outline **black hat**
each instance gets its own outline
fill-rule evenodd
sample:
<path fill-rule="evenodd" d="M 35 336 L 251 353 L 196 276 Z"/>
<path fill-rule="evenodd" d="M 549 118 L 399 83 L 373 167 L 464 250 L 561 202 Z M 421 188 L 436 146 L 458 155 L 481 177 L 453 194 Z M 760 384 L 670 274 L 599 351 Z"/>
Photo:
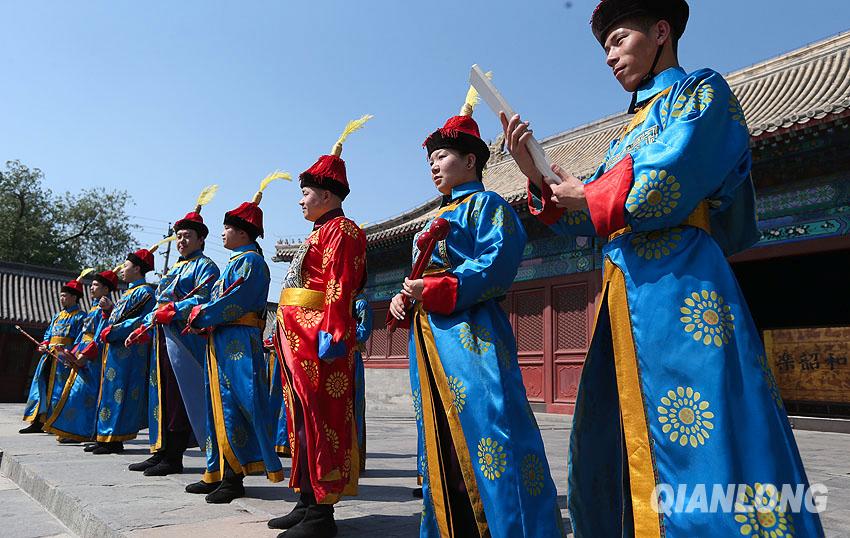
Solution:
<path fill-rule="evenodd" d="M 689 15 L 689 7 L 686 0 L 602 0 L 594 10 L 591 20 L 591 26 L 594 35 L 599 42 L 603 46 L 608 33 L 617 22 L 630 17 L 650 15 L 669 22 L 676 41 L 684 34 Z"/>

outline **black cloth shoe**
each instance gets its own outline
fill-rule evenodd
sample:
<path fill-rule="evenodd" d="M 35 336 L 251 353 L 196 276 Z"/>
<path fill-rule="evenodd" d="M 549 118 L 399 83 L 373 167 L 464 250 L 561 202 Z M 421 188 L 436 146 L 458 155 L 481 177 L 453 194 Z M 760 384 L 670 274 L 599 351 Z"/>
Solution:
<path fill-rule="evenodd" d="M 289 529 L 297 525 L 303 520 L 308 508 L 308 504 L 305 502 L 303 492 L 293 510 L 289 514 L 269 520 L 268 527 L 272 529 L 278 529 L 282 530 Z"/>
<path fill-rule="evenodd" d="M 217 489 L 205 497 L 205 502 L 213 504 L 226 504 L 237 498 L 243 497 L 245 493 L 243 482 L 244 475 L 238 474 L 231 468 L 229 464 L 225 461 L 224 466 L 223 480 Z"/>
<path fill-rule="evenodd" d="M 111 454 L 116 454 L 124 452 L 123 442 L 108 442 L 106 443 L 100 443 L 102 444 L 91 452 L 96 455 Z"/>
<path fill-rule="evenodd" d="M 29 426 L 19 430 L 18 434 L 43 433 L 43 423 L 39 420 L 35 419 Z"/>
<path fill-rule="evenodd" d="M 185 489 L 186 492 L 192 494 L 209 494 L 213 492 L 221 485 L 220 481 L 217 482 L 207 483 L 203 481 L 200 481 L 187 485 Z"/>
<path fill-rule="evenodd" d="M 304 517 L 300 523 L 288 530 L 278 535 L 278 538 L 332 538 L 336 536 L 338 531 L 333 517 L 334 509 L 332 505 L 324 505 L 318 504 L 309 506 Z"/>
<path fill-rule="evenodd" d="M 80 442 L 76 440 L 71 438 L 58 437 L 57 440 L 60 444 L 76 444 Z"/>
<path fill-rule="evenodd" d="M 84 450 L 84 452 L 93 452 L 96 448 L 100 447 L 103 443 L 97 442 L 92 442 L 94 443 L 89 443 L 85 445 Z"/>
<path fill-rule="evenodd" d="M 160 463 L 164 458 L 164 452 L 155 452 L 151 457 L 142 462 L 131 464 L 128 467 L 129 470 L 139 472 L 145 471 L 152 467 L 153 467 Z"/>
<path fill-rule="evenodd" d="M 205 497 L 205 502 L 212 504 L 226 504 L 237 498 L 242 498 L 245 494 L 245 490 L 241 480 L 237 481 L 222 481 L 219 487 L 214 491 Z"/>
<path fill-rule="evenodd" d="M 423 498 L 423 490 L 420 486 L 419 488 L 414 488 L 412 491 L 412 496 L 415 498 Z"/>
<path fill-rule="evenodd" d="M 178 474 L 183 472 L 183 467 L 182 462 L 175 462 L 166 458 L 165 458 L 156 464 L 144 470 L 144 476 L 165 476 L 171 474 Z"/>

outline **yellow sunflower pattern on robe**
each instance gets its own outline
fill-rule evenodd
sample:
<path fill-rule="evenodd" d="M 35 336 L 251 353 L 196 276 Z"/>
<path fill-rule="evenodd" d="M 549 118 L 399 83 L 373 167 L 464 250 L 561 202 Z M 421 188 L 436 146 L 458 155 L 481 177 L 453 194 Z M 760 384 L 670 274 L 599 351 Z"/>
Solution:
<path fill-rule="evenodd" d="M 339 226 L 340 230 L 347 235 L 353 238 L 357 238 L 360 231 L 360 229 L 353 221 L 346 219 L 341 219 Z"/>
<path fill-rule="evenodd" d="M 111 411 L 109 407 L 103 407 L 99 413 L 99 417 L 101 421 L 108 421 L 111 416 Z"/>
<path fill-rule="evenodd" d="M 293 353 L 297 351 L 300 345 L 300 338 L 295 332 L 285 328 L 284 333 L 290 348 Z"/>
<path fill-rule="evenodd" d="M 682 93 L 675 101 L 670 109 L 669 101 L 665 101 L 661 109 L 661 120 L 664 125 L 670 117 L 677 118 L 681 116 L 686 116 L 694 112 L 698 113 L 704 111 L 714 99 L 715 93 L 714 89 L 709 82 L 704 81 L 699 83 L 696 88 L 687 88 Z"/>
<path fill-rule="evenodd" d="M 792 514 L 785 512 L 780 492 L 771 484 L 756 483 L 739 490 L 734 507 L 734 519 L 739 525 L 739 530 L 742 536 L 751 536 L 761 538 L 793 538 L 795 533 Z"/>
<path fill-rule="evenodd" d="M 676 177 L 670 174 L 665 170 L 651 170 L 647 173 L 642 173 L 635 182 L 634 186 L 630 192 L 626 201 L 626 208 L 634 218 L 660 218 L 670 214 L 677 206 L 682 195 L 680 191 L 681 186 Z"/>
<path fill-rule="evenodd" d="M 689 445 L 694 448 L 704 445 L 709 436 L 709 432 L 714 429 L 714 424 L 710 420 L 716 417 L 709 409 L 710 405 L 708 401 L 702 400 L 702 395 L 691 387 L 679 387 L 674 390 L 670 390 L 660 399 L 661 403 L 657 408 L 658 420 L 662 425 L 662 432 L 669 437 L 670 441 L 678 444 L 683 447 Z"/>
<path fill-rule="evenodd" d="M 124 399 L 124 390 L 120 388 L 119 388 L 114 391 L 113 398 L 116 403 L 121 403 Z"/>
<path fill-rule="evenodd" d="M 678 246 L 682 238 L 682 228 L 677 227 L 675 228 L 669 228 L 647 232 L 636 233 L 632 234 L 630 241 L 632 247 L 637 255 L 647 260 L 658 260 L 671 254 Z"/>
<path fill-rule="evenodd" d="M 477 446 L 477 451 L 479 468 L 485 477 L 490 480 L 495 480 L 501 477 L 506 468 L 506 455 L 502 446 L 496 441 L 489 437 L 480 440 Z"/>
<path fill-rule="evenodd" d="M 725 303 L 724 298 L 715 291 L 704 290 L 693 292 L 684 299 L 684 304 L 680 309 L 681 316 L 680 320 L 684 325 L 684 331 L 692 336 L 695 341 L 700 342 L 707 346 L 713 345 L 719 348 L 726 344 L 728 344 L 734 331 L 734 323 L 735 317 L 731 312 L 731 306 Z"/>
<path fill-rule="evenodd" d="M 734 122 L 735 121 L 745 128 L 747 128 L 747 122 L 746 124 L 745 114 L 741 105 L 739 101 L 736 96 L 732 93 L 729 100 L 729 106 L 728 110 Z"/>
<path fill-rule="evenodd" d="M 242 360 L 245 356 L 245 352 L 242 343 L 237 339 L 231 339 L 225 347 L 225 356 L 229 359 L 235 361 Z"/>
<path fill-rule="evenodd" d="M 334 252 L 332 248 L 329 247 L 324 249 L 322 259 L 322 268 L 325 269 L 330 261 L 332 257 Z"/>
<path fill-rule="evenodd" d="M 340 298 L 341 294 L 341 285 L 338 281 L 334 279 L 329 279 L 326 284 L 325 297 L 325 304 L 329 305 L 336 301 Z"/>
<path fill-rule="evenodd" d="M 462 412 L 465 406 L 467 397 L 466 392 L 466 388 L 461 380 L 454 376 L 448 376 L 448 383 L 452 398 L 452 405 L 458 414 Z"/>
<path fill-rule="evenodd" d="M 529 494 L 534 497 L 538 496 L 543 491 L 545 472 L 543 465 L 539 457 L 534 454 L 527 454 L 523 459 L 521 467 L 521 473 L 524 487 Z"/>
<path fill-rule="evenodd" d="M 413 393 L 413 404 L 414 414 L 416 421 L 421 420 L 422 416 L 422 407 L 421 392 L 419 388 L 416 388 Z"/>
<path fill-rule="evenodd" d="M 301 361 L 301 367 L 304 369 L 305 373 L 313 386 L 317 386 L 318 382 L 318 365 L 314 362 L 310 360 L 306 359 Z"/>
<path fill-rule="evenodd" d="M 312 328 L 320 323 L 323 317 L 323 311 L 321 310 L 313 309 L 305 307 L 297 307 L 295 314 L 296 322 L 302 327 L 306 329 Z"/>
<path fill-rule="evenodd" d="M 222 312 L 222 319 L 226 322 L 230 322 L 234 321 L 238 319 L 245 313 L 244 308 L 240 306 L 235 304 L 230 304 L 225 307 Z"/>
<path fill-rule="evenodd" d="M 512 235 L 515 231 L 514 221 L 511 218 L 505 219 L 505 212 L 502 206 L 495 207 L 494 213 L 491 219 L 491 224 L 496 228 L 503 228 L 507 235 Z"/>
<path fill-rule="evenodd" d="M 339 437 L 336 431 L 326 424 L 328 423 L 323 423 L 323 427 L 327 441 L 331 445 L 335 451 L 339 449 Z"/>
<path fill-rule="evenodd" d="M 115 379 L 117 374 L 114 368 L 110 367 L 111 368 L 108 368 L 105 374 L 106 379 L 111 382 Z"/>
<path fill-rule="evenodd" d="M 325 388 L 330 397 L 337 398 L 341 397 L 348 387 L 348 381 L 344 373 L 337 370 L 329 375 L 325 383 Z"/>
<path fill-rule="evenodd" d="M 470 324 L 465 322 L 460 325 L 459 333 L 461 344 L 465 349 L 478 355 L 482 355 L 486 353 L 492 345 L 492 337 L 490 333 L 486 328 L 475 324 Z"/>

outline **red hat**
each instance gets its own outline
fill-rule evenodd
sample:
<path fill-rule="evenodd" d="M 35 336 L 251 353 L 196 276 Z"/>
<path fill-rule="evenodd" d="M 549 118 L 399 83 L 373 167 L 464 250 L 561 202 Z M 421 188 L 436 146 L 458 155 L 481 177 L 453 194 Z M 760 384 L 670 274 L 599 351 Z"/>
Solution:
<path fill-rule="evenodd" d="M 602 0 L 595 9 L 590 22 L 593 34 L 603 47 L 608 33 L 618 21 L 631 17 L 649 15 L 669 22 L 674 36 L 678 40 L 684 33 L 689 16 L 689 7 L 686 0 Z"/>
<path fill-rule="evenodd" d="M 141 268 L 143 274 L 153 269 L 154 267 L 154 263 L 153 252 L 147 249 L 142 248 L 133 253 L 127 254 L 127 259 Z"/>
<path fill-rule="evenodd" d="M 175 232 L 184 229 L 192 229 L 196 231 L 201 238 L 206 238 L 209 232 L 200 214 L 202 206 L 210 202 L 218 189 L 218 185 L 210 185 L 202 190 L 196 202 L 196 206 L 194 211 L 187 213 L 185 217 L 176 221 L 173 227 Z"/>
<path fill-rule="evenodd" d="M 74 295 L 78 298 L 83 298 L 83 292 L 82 279 L 87 275 L 95 270 L 91 268 L 86 268 L 88 269 L 84 269 L 77 278 L 66 283 L 62 286 L 61 291 L 70 293 Z"/>
<path fill-rule="evenodd" d="M 234 209 L 225 213 L 224 224 L 234 226 L 246 232 L 253 240 L 264 235 L 263 222 L 263 213 L 258 204 L 253 202 L 244 202 Z"/>
<path fill-rule="evenodd" d="M 115 272 L 110 270 L 106 270 L 101 272 L 94 275 L 93 280 L 97 281 L 103 284 L 108 287 L 112 291 L 117 290 L 118 286 L 118 278 Z"/>
<path fill-rule="evenodd" d="M 347 179 L 345 164 L 344 160 L 335 155 L 321 155 L 313 166 L 299 176 L 301 187 L 310 186 L 326 189 L 343 199 L 350 193 L 350 189 Z"/>
<path fill-rule="evenodd" d="M 333 147 L 330 154 L 320 156 L 317 162 L 299 176 L 301 187 L 311 186 L 328 190 L 343 199 L 351 192 L 347 178 L 345 163 L 341 156 L 343 143 L 350 134 L 362 128 L 365 123 L 371 119 L 373 115 L 365 115 L 358 119 L 348 122 L 343 132 Z"/>
<path fill-rule="evenodd" d="M 470 87 L 464 104 L 459 115 L 449 118 L 443 127 L 433 132 L 423 143 L 429 156 L 436 150 L 446 148 L 455 149 L 463 153 L 473 153 L 477 159 L 477 167 L 480 172 L 490 157 L 490 151 L 488 145 L 481 139 L 478 125 L 472 117 L 473 110 L 478 101 L 478 93 L 474 88 Z"/>
<path fill-rule="evenodd" d="M 225 213 L 224 224 L 233 226 L 246 232 L 253 240 L 264 235 L 263 222 L 263 213 L 259 206 L 263 196 L 263 192 L 270 182 L 276 179 L 282 179 L 291 180 L 291 175 L 286 172 L 277 171 L 263 178 L 258 191 L 255 194 L 251 202 L 244 202 L 234 209 Z"/>
<path fill-rule="evenodd" d="M 75 280 L 71 280 L 66 283 L 62 286 L 61 291 L 70 293 L 74 295 L 78 298 L 83 298 L 83 286 L 79 281 Z"/>

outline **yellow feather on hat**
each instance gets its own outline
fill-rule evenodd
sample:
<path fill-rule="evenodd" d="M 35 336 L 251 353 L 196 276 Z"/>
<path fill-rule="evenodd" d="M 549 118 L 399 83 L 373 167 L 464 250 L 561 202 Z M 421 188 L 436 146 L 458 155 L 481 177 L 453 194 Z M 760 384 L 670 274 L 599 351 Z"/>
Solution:
<path fill-rule="evenodd" d="M 87 269 L 83 269 L 79 276 L 75 279 L 76 281 L 81 282 L 84 277 L 91 273 L 95 271 L 95 269 L 93 268 L 85 268 Z"/>
<path fill-rule="evenodd" d="M 195 212 L 200 213 L 202 207 L 210 202 L 213 198 L 217 191 L 219 187 L 217 184 L 213 184 L 206 187 L 200 193 L 196 202 Z"/>
<path fill-rule="evenodd" d="M 171 235 L 171 236 L 165 238 L 156 243 L 147 250 L 152 254 L 155 253 L 160 246 L 171 241 L 177 240 L 175 235 Z"/>
<path fill-rule="evenodd" d="M 459 113 L 460 116 L 471 116 L 475 107 L 480 101 L 479 95 L 476 89 L 472 86 L 470 86 L 466 96 L 465 101 Z M 491 70 L 484 74 L 488 80 L 492 78 L 493 74 Z"/>
<path fill-rule="evenodd" d="M 373 115 L 367 114 L 356 120 L 349 121 L 343 131 L 339 138 L 332 148 L 331 154 L 338 157 L 342 154 L 342 145 L 349 135 L 356 131 L 361 129 L 366 123 L 374 117 Z"/>
<path fill-rule="evenodd" d="M 278 170 L 268 175 L 261 181 L 259 189 L 255 194 L 252 201 L 256 204 L 259 204 L 262 199 L 263 192 L 270 183 L 275 180 L 279 179 L 291 181 L 291 174 L 287 172 L 283 172 Z"/>

